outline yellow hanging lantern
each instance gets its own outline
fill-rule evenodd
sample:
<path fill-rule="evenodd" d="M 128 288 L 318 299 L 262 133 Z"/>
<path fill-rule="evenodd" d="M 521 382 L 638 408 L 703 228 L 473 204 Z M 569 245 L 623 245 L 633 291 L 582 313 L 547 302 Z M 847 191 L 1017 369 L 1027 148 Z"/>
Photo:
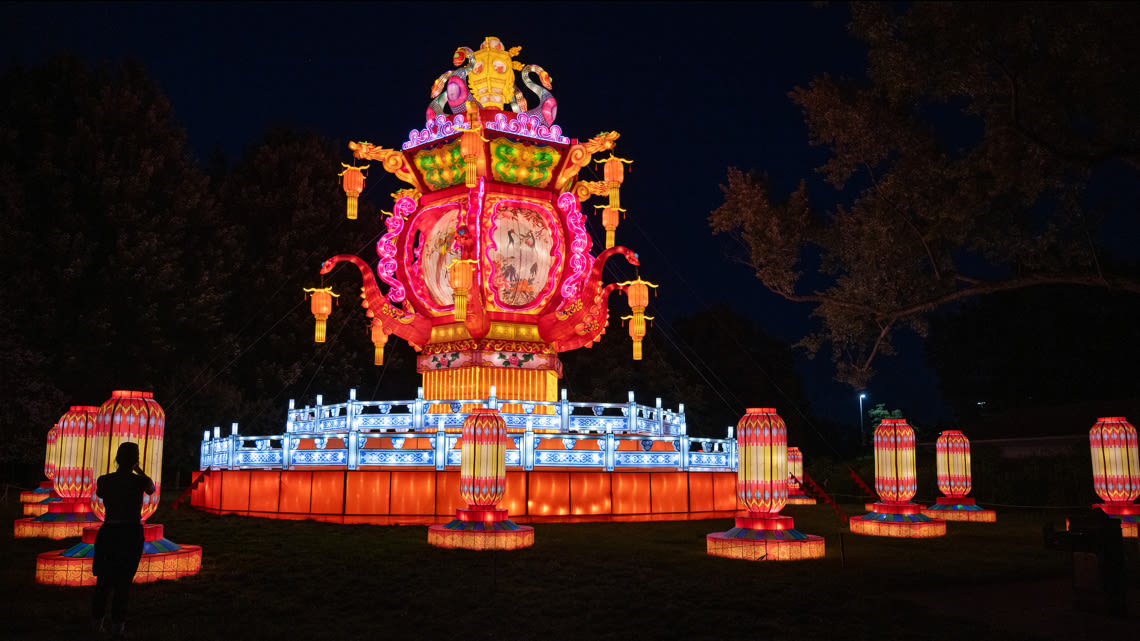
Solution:
<path fill-rule="evenodd" d="M 474 109 L 471 113 L 471 127 L 460 136 L 460 148 L 465 168 L 465 187 L 472 188 L 476 187 L 478 162 L 483 150 L 483 139 L 481 133 L 481 126 L 478 119 L 478 111 Z"/>
<path fill-rule="evenodd" d="M 347 219 L 354 220 L 358 218 L 358 197 L 363 192 L 365 178 L 362 171 L 368 169 L 369 165 L 362 167 L 356 167 L 341 163 L 345 170 L 338 175 L 342 178 L 342 186 L 347 197 Z"/>
<path fill-rule="evenodd" d="M 373 317 L 371 328 L 371 340 L 374 345 L 374 365 L 383 365 L 384 349 L 388 340 L 389 332 L 385 331 L 382 324 L 379 319 Z"/>
<path fill-rule="evenodd" d="M 625 289 L 632 312 L 631 316 L 623 316 L 621 320 L 629 320 L 629 334 L 633 341 L 633 360 L 642 360 L 642 340 L 646 333 L 646 320 L 653 321 L 654 317 L 645 316 L 644 312 L 648 304 L 648 287 L 658 288 L 658 285 L 644 280 L 639 277 L 636 280 L 618 284 Z"/>
<path fill-rule="evenodd" d="M 454 298 L 454 321 L 463 322 L 466 318 L 466 303 L 468 294 L 473 283 L 474 265 L 476 261 L 469 259 L 455 259 L 449 266 L 449 283 L 453 290 Z"/>
<path fill-rule="evenodd" d="M 152 495 L 143 494 L 141 520 L 145 521 L 157 509 L 161 490 L 162 458 L 165 423 L 165 414 L 163 409 L 153 398 L 150 392 L 115 390 L 110 398 L 101 405 L 96 416 L 93 455 L 91 462 L 93 478 L 115 471 L 117 467 L 115 457 L 120 444 L 126 442 L 134 442 L 139 446 L 140 465 L 145 473 L 154 481 L 156 489 Z M 92 509 L 101 521 L 105 517 L 105 509 L 102 499 L 92 492 L 91 501 Z"/>
<path fill-rule="evenodd" d="M 604 161 L 604 176 L 610 199 L 608 207 L 620 211 L 620 186 L 624 179 L 624 170 L 623 163 L 628 164 L 633 162 L 612 155 Z"/>
<path fill-rule="evenodd" d="M 605 240 L 605 248 L 609 249 L 613 247 L 615 243 L 615 233 L 619 223 L 620 210 L 609 207 L 603 208 L 602 221 L 603 227 L 606 233 Z"/>
<path fill-rule="evenodd" d="M 325 288 L 304 288 L 304 292 L 311 294 L 311 309 L 316 321 L 314 340 L 318 343 L 324 343 L 326 339 L 326 321 L 331 313 L 333 297 L 339 297 L 339 295 L 334 293 L 331 287 Z"/>

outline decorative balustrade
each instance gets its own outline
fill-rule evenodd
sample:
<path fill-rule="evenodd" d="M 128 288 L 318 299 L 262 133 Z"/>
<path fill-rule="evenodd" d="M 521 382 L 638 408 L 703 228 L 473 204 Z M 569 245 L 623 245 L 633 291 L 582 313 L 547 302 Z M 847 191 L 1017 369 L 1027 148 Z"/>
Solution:
<path fill-rule="evenodd" d="M 683 405 L 676 411 L 663 409 L 659 398 L 654 407 L 637 404 L 631 391 L 627 404 L 567 402 L 565 389 L 559 402 L 539 402 L 496 399 L 493 387 L 491 398 L 432 402 L 421 397 L 407 401 L 357 401 L 353 389 L 347 402 L 325 406 L 320 394 L 314 407 L 297 408 L 290 399 L 284 435 L 240 436 L 236 422 L 231 427 L 231 434 L 223 438 L 219 426 L 204 433 L 200 458 L 200 469 L 295 469 L 309 467 L 342 467 L 351 470 L 381 467 L 433 467 L 438 470 L 459 467 L 461 451 L 455 447 L 465 415 L 463 406 L 522 407 L 523 413 L 501 412 L 514 444 L 506 453 L 506 467 L 527 470 L 557 467 L 595 468 L 610 471 L 626 468 L 650 468 L 701 471 L 735 471 L 738 457 L 731 427 L 726 439 L 692 438 L 687 435 Z M 340 447 L 329 447 L 330 438 L 339 441 Z"/>

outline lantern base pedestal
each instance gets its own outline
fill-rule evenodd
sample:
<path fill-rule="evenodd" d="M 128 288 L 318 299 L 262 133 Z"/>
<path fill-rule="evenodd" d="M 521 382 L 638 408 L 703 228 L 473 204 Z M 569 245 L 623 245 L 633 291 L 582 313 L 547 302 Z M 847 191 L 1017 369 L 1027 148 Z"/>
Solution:
<path fill-rule="evenodd" d="M 433 546 L 452 549 L 489 550 L 513 550 L 532 546 L 534 541 L 534 531 L 532 527 L 517 524 L 507 518 L 507 509 L 483 509 L 458 509 L 455 519 L 444 525 L 429 526 L 428 541 Z"/>
<path fill-rule="evenodd" d="M 175 579 L 196 574 L 200 571 L 202 550 L 199 546 L 176 544 L 164 537 L 163 526 L 158 524 L 144 524 L 144 543 L 143 552 L 138 569 L 133 579 L 133 583 L 141 583 Z M 37 558 L 35 579 L 38 583 L 51 585 L 88 586 L 96 584 L 96 578 L 92 573 L 94 542 L 99 530 L 97 526 L 85 528 L 82 532 L 82 541 L 68 549 L 41 553 Z"/>
<path fill-rule="evenodd" d="M 922 514 L 929 517 L 949 521 L 980 522 L 996 522 L 996 511 L 984 509 L 976 505 L 974 499 L 969 497 L 939 497 L 934 505 L 922 509 Z"/>
<path fill-rule="evenodd" d="M 794 494 L 789 494 L 786 501 L 786 505 L 813 505 L 817 504 L 817 500 L 799 491 Z"/>
<path fill-rule="evenodd" d="M 1108 503 L 1092 505 L 1094 509 L 1100 509 L 1110 516 L 1121 521 L 1122 536 L 1125 538 L 1136 538 L 1140 537 L 1140 504 L 1129 503 L 1118 505 Z"/>
<path fill-rule="evenodd" d="M 923 506 L 913 503 L 903 503 L 897 504 L 880 502 L 871 504 L 872 510 L 867 514 L 849 519 L 849 526 L 852 533 L 864 535 L 903 538 L 932 538 L 946 535 L 946 521 L 939 519 L 934 519 L 922 514 Z"/>
<path fill-rule="evenodd" d="M 81 536 L 85 528 L 102 523 L 91 510 L 90 498 L 76 499 L 66 499 L 62 498 L 57 501 L 46 503 L 46 512 L 34 517 L 16 519 L 14 526 L 14 538 L 50 538 L 56 540 Z"/>
<path fill-rule="evenodd" d="M 37 503 L 23 503 L 23 515 L 33 517 L 43 515 L 50 511 L 50 504 L 61 502 L 62 498 L 55 496 L 50 496 Z"/>
<path fill-rule="evenodd" d="M 819 558 L 825 555 L 825 543 L 822 537 L 803 533 L 794 529 L 794 520 L 790 517 L 775 515 L 761 517 L 755 516 L 739 517 L 735 519 L 735 527 L 725 532 L 710 533 L 706 537 L 706 550 L 709 555 L 753 561 L 789 561 Z"/>
<path fill-rule="evenodd" d="M 50 481 L 40 482 L 38 487 L 34 490 L 20 492 L 20 503 L 39 503 L 53 493 L 53 483 Z"/>

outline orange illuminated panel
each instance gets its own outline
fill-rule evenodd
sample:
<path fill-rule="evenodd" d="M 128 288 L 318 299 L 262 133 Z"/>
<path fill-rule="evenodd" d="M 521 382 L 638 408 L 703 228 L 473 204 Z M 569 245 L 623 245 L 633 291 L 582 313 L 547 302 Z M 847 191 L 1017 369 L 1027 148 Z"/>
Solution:
<path fill-rule="evenodd" d="M 282 471 L 281 480 L 279 512 L 287 513 L 311 513 L 310 504 L 313 472 L 307 471 Z"/>
<path fill-rule="evenodd" d="M 380 514 L 387 514 L 388 510 L 390 478 L 390 472 L 370 471 L 349 472 L 345 492 L 345 515 Z"/>
<path fill-rule="evenodd" d="M 715 507 L 713 488 L 714 484 L 713 473 L 705 472 L 690 472 L 688 482 L 689 488 L 689 509 L 693 512 L 714 511 Z"/>
<path fill-rule="evenodd" d="M 642 514 L 651 512 L 650 493 L 651 483 L 649 474 L 641 473 L 626 473 L 624 474 L 614 474 L 612 479 L 613 491 L 613 514 Z"/>
<path fill-rule="evenodd" d="M 436 475 L 435 471 L 392 471 L 391 476 L 391 502 L 390 515 L 435 515 L 435 495 Z"/>
<path fill-rule="evenodd" d="M 736 473 L 730 472 L 714 472 L 709 474 L 713 476 L 713 489 L 715 510 L 722 511 L 742 509 L 738 503 L 737 490 L 736 486 L 737 482 Z"/>
<path fill-rule="evenodd" d="M 688 501 L 687 474 L 683 472 L 653 472 L 651 476 L 651 495 L 652 503 L 651 508 L 652 513 L 685 513 L 689 511 Z"/>
<path fill-rule="evenodd" d="M 249 511 L 277 512 L 279 508 L 278 502 L 282 472 L 270 471 L 251 472 L 249 491 Z"/>
<path fill-rule="evenodd" d="M 200 571 L 202 551 L 201 547 L 194 545 L 182 545 L 179 550 L 155 554 L 143 554 L 138 569 L 133 579 L 133 583 L 141 583 L 175 579 L 196 574 Z M 97 580 L 91 573 L 92 557 L 67 557 L 62 555 L 63 550 L 41 553 L 37 558 L 35 578 L 38 583 L 52 585 L 77 586 L 94 586 Z"/>
<path fill-rule="evenodd" d="M 570 513 L 569 490 L 569 472 L 539 472 L 530 472 L 530 487 L 527 514 L 533 516 L 564 515 Z"/>
<path fill-rule="evenodd" d="M 506 471 L 506 492 L 503 499 L 498 506 L 502 509 L 506 509 L 509 515 L 527 515 L 527 493 L 528 473 L 523 471 Z"/>
<path fill-rule="evenodd" d="M 523 526 L 516 530 L 500 531 L 484 531 L 450 530 L 438 525 L 429 528 L 428 541 L 432 546 L 451 549 L 488 550 L 513 550 L 532 546 L 534 541 L 534 530 L 528 526 Z"/>
<path fill-rule="evenodd" d="M 222 485 L 221 510 L 226 511 L 244 511 L 249 509 L 250 481 L 250 471 L 228 471 L 225 476 L 225 480 Z"/>
<path fill-rule="evenodd" d="M 221 504 L 221 495 L 222 473 L 216 472 L 204 480 L 205 505 L 214 509 L 219 509 Z"/>
<path fill-rule="evenodd" d="M 822 537 L 811 535 L 802 540 L 753 540 L 729 538 L 720 533 L 713 533 L 706 537 L 707 554 L 736 559 L 756 561 L 790 561 L 820 558 L 825 555 L 825 543 Z"/>
<path fill-rule="evenodd" d="M 852 533 L 867 535 L 900 538 L 930 538 L 944 536 L 946 532 L 946 522 L 941 520 L 932 520 L 921 522 L 894 522 L 869 520 L 859 517 L 850 519 L 849 524 Z"/>
<path fill-rule="evenodd" d="M 460 474 L 453 471 L 447 471 L 436 474 L 436 515 L 442 515 L 453 516 L 458 509 L 468 507 L 467 503 L 460 494 Z"/>
<path fill-rule="evenodd" d="M 313 471 L 312 476 L 311 495 L 309 512 L 315 514 L 342 514 L 344 507 L 344 485 L 345 471 Z"/>
<path fill-rule="evenodd" d="M 570 472 L 570 483 L 571 510 L 573 514 L 608 514 L 612 513 L 610 475 L 603 472 Z"/>

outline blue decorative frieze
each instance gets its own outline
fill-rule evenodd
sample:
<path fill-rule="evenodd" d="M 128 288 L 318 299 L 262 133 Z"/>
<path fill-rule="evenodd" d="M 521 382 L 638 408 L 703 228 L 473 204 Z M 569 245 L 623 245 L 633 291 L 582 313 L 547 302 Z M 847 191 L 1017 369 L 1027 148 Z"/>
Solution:
<path fill-rule="evenodd" d="M 434 465 L 434 452 L 430 450 L 373 450 L 360 451 L 360 465 L 379 466 L 427 466 Z"/>
<path fill-rule="evenodd" d="M 363 415 L 358 418 L 358 426 L 363 429 L 374 428 L 386 429 L 395 428 L 413 428 L 413 417 L 408 414 L 390 414 L 388 415 Z"/>
<path fill-rule="evenodd" d="M 600 452 L 581 451 L 535 450 L 535 464 L 543 466 L 602 466 L 604 462 L 604 454 Z"/>
<path fill-rule="evenodd" d="M 347 451 L 342 449 L 327 450 L 298 450 L 293 453 L 292 460 L 292 464 L 296 466 L 313 465 L 343 465 L 347 464 Z"/>
<path fill-rule="evenodd" d="M 586 431 L 605 432 L 608 426 L 614 432 L 625 431 L 628 422 L 623 418 L 619 417 L 590 416 L 572 416 L 570 419 L 570 430 L 582 432 Z"/>
<path fill-rule="evenodd" d="M 460 466 L 462 458 L 462 450 L 450 449 L 447 452 L 446 465 L 455 466 Z"/>
<path fill-rule="evenodd" d="M 729 468 L 728 453 L 689 452 L 689 462 L 691 467 L 704 467 Z"/>
<path fill-rule="evenodd" d="M 237 453 L 237 466 L 242 467 L 248 466 L 253 467 L 278 467 L 282 465 L 283 459 L 283 454 L 281 450 L 242 450 Z"/>
<path fill-rule="evenodd" d="M 620 451 L 615 454 L 615 467 L 680 467 L 680 457 L 678 452 L 636 452 Z"/>
<path fill-rule="evenodd" d="M 505 453 L 505 466 L 522 466 L 521 450 L 507 450 Z"/>

